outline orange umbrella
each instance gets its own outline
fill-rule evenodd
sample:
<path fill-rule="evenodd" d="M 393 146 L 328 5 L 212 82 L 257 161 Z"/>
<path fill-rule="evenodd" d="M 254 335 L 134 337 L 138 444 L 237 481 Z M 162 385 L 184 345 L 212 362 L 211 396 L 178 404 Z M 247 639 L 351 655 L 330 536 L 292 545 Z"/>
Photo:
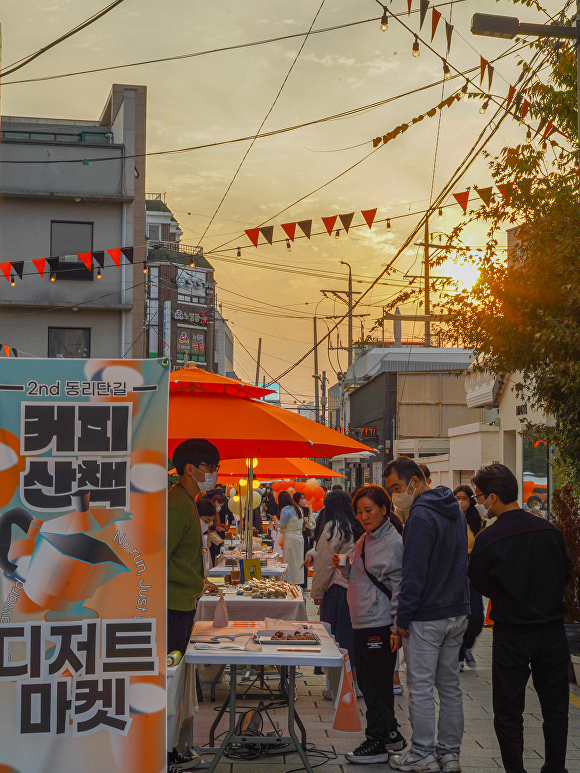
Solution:
<path fill-rule="evenodd" d="M 260 458 L 253 471 L 254 479 L 261 480 L 305 478 L 344 478 L 345 476 L 309 459 L 293 458 Z M 225 484 L 231 484 L 242 478 L 247 478 L 248 474 L 246 459 L 228 459 L 220 464 L 218 483 Z"/>
<path fill-rule="evenodd" d="M 332 457 L 338 454 L 374 450 L 345 435 L 297 414 L 261 401 L 208 392 L 187 393 L 180 390 L 170 391 L 168 424 L 169 456 L 178 444 L 188 438 L 206 438 L 216 445 L 222 459 L 235 459 L 249 457 L 280 457 L 285 454 L 295 457 Z"/>
<path fill-rule="evenodd" d="M 179 390 L 189 392 L 211 392 L 230 395 L 236 397 L 245 397 L 260 398 L 268 394 L 272 394 L 274 390 L 264 388 L 226 377 L 199 368 L 189 367 L 174 371 L 170 375 L 170 391 Z"/>

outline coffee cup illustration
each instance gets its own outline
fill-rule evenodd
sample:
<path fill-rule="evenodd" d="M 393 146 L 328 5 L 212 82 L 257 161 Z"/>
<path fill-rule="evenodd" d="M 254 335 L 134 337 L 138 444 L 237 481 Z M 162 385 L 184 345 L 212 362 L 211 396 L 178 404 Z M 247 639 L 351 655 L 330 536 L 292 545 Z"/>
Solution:
<path fill-rule="evenodd" d="M 96 612 L 84 606 L 100 587 L 121 573 L 130 571 L 107 544 L 85 532 L 102 528 L 101 519 L 88 509 L 88 495 L 84 494 L 78 498 L 77 510 L 44 523 L 36 519 L 23 508 L 14 508 L 0 515 L 0 568 L 9 576 L 15 575 L 19 567 L 9 559 L 13 526 L 19 527 L 35 544 L 25 577 L 24 592 L 30 600 L 49 611 L 45 619 L 84 619 L 98 616 Z"/>

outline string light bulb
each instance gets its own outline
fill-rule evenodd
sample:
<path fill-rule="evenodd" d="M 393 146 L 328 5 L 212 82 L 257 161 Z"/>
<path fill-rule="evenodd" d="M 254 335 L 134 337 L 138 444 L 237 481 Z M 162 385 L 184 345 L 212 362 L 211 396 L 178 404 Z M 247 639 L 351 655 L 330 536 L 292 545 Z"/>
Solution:
<path fill-rule="evenodd" d="M 388 18 L 387 11 L 386 7 L 383 6 L 383 12 L 380 25 L 381 25 L 381 31 L 387 31 L 388 29 Z"/>
<path fill-rule="evenodd" d="M 97 279 L 101 279 L 102 278 L 101 269 L 100 267 L 99 267 L 96 275 Z"/>
<path fill-rule="evenodd" d="M 236 255 L 239 260 L 241 257 L 241 250 L 238 246 Z"/>
<path fill-rule="evenodd" d="M 391 220 L 389 219 L 387 219 L 387 223 L 386 226 L 387 230 L 391 230 Z"/>
<path fill-rule="evenodd" d="M 452 75 L 451 70 L 446 60 L 443 60 L 443 70 L 444 78 L 446 79 L 450 79 Z"/>
<path fill-rule="evenodd" d="M 146 275 L 148 273 L 148 269 L 146 265 L 144 263 L 143 269 L 143 273 Z"/>
<path fill-rule="evenodd" d="M 286 246 L 288 251 L 292 250 L 291 249 L 291 244 L 290 239 L 287 239 L 286 242 Z"/>
<path fill-rule="evenodd" d="M 489 105 L 490 100 L 491 99 L 487 98 L 482 105 L 479 111 L 482 115 L 485 113 Z"/>
<path fill-rule="evenodd" d="M 439 208 L 438 211 L 438 215 L 439 219 L 443 218 L 443 212 L 442 208 Z"/>
<path fill-rule="evenodd" d="M 193 256 L 191 259 L 190 257 L 189 267 L 191 268 L 195 268 L 195 262 Z"/>
<path fill-rule="evenodd" d="M 415 35 L 415 39 L 413 43 L 412 50 L 412 55 L 416 58 L 420 56 L 420 50 L 418 37 L 419 36 Z"/>
<path fill-rule="evenodd" d="M 11 275 L 10 283 L 13 288 L 15 286 L 15 282 L 14 275 Z"/>
<path fill-rule="evenodd" d="M 340 235 L 340 229 L 337 229 L 335 232 L 335 238 L 338 239 L 339 239 Z"/>
<path fill-rule="evenodd" d="M 526 134 L 526 141 L 527 143 L 531 143 L 532 139 L 532 135 L 531 130 L 529 127 Z"/>
<path fill-rule="evenodd" d="M 50 281 L 54 283 L 56 280 L 56 274 L 54 273 L 52 273 L 50 277 Z"/>

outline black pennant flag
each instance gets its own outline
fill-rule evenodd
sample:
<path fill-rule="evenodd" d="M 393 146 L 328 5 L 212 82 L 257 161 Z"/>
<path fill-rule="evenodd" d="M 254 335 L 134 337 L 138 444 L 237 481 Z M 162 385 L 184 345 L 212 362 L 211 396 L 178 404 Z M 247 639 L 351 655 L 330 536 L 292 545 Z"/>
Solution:
<path fill-rule="evenodd" d="M 52 274 L 56 273 L 59 267 L 59 258 L 57 257 L 52 257 L 47 259 L 50 269 L 50 273 Z"/>
<path fill-rule="evenodd" d="M 350 227 L 354 216 L 354 212 L 343 215 L 339 215 L 340 220 L 346 233 L 348 233 Z"/>
<path fill-rule="evenodd" d="M 132 264 L 133 264 L 133 260 L 134 252 L 133 247 L 122 247 L 121 250 L 122 253 L 128 261 Z"/>
<path fill-rule="evenodd" d="M 100 268 L 104 268 L 104 263 L 105 255 L 104 251 L 94 251 L 96 252 L 92 252 L 92 257 L 98 265 Z"/>
<path fill-rule="evenodd" d="M 492 90 L 491 89 L 493 79 L 494 71 L 494 67 L 490 64 L 488 63 L 487 67 L 488 83 L 488 91 Z"/>
<path fill-rule="evenodd" d="M 420 0 L 420 28 L 422 28 L 428 10 L 429 4 L 429 0 Z"/>
<path fill-rule="evenodd" d="M 273 239 L 274 226 L 266 226 L 261 228 L 260 227 L 260 232 L 269 244 L 272 245 Z"/>
<path fill-rule="evenodd" d="M 454 26 L 448 22 L 446 20 L 445 22 L 446 27 L 447 49 L 447 54 L 449 54 Z"/>
<path fill-rule="evenodd" d="M 20 261 L 16 262 L 12 262 L 12 267 L 15 272 L 22 281 L 23 275 L 23 271 L 24 263 L 23 261 Z"/>
<path fill-rule="evenodd" d="M 311 235 L 312 225 L 312 220 L 306 220 L 302 221 L 299 220 L 297 224 L 307 238 L 310 239 Z"/>

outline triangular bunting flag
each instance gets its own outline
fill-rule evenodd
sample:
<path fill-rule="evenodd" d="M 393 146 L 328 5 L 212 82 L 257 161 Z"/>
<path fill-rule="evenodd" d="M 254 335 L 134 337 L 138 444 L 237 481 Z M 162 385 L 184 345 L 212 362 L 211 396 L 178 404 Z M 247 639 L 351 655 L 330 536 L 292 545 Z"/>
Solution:
<path fill-rule="evenodd" d="M 346 233 L 348 233 L 350 227 L 354 216 L 354 212 L 343 215 L 339 215 L 340 220 Z"/>
<path fill-rule="evenodd" d="M 468 201 L 469 201 L 469 190 L 464 192 L 458 193 L 453 195 L 458 204 L 459 204 L 465 213 L 466 213 Z"/>
<path fill-rule="evenodd" d="M 9 348 L 7 345 L 2 345 L 3 351 L 4 349 L 5 355 L 6 357 L 10 357 Z"/>
<path fill-rule="evenodd" d="M 527 100 L 524 100 L 522 106 L 521 112 L 520 121 L 524 121 L 531 103 Z"/>
<path fill-rule="evenodd" d="M 121 252 L 120 248 L 113 248 L 115 249 L 111 249 L 107 250 L 107 252 L 113 261 L 117 266 L 118 267 L 120 266 Z"/>
<path fill-rule="evenodd" d="M 0 264 L 0 269 L 4 275 L 7 281 L 10 281 L 11 269 L 11 263 L 9 262 L 3 262 L 1 263 Z"/>
<path fill-rule="evenodd" d="M 488 63 L 487 67 L 488 83 L 488 91 L 492 90 L 491 89 L 493 79 L 494 71 L 494 66 Z"/>
<path fill-rule="evenodd" d="M 523 99 L 523 95 L 522 94 L 518 92 L 515 97 L 514 100 L 514 115 L 516 115 L 518 111 Z"/>
<path fill-rule="evenodd" d="M 489 207 L 491 203 L 493 192 L 492 186 L 484 188 L 475 188 L 477 193 L 486 205 Z"/>
<path fill-rule="evenodd" d="M 322 217 L 322 220 L 329 235 L 331 235 L 335 224 L 337 219 L 337 215 L 333 216 Z"/>
<path fill-rule="evenodd" d="M 511 200 L 511 185 L 501 184 L 495 184 L 504 199 L 508 204 Z"/>
<path fill-rule="evenodd" d="M 420 28 L 422 28 L 428 10 L 429 4 L 429 0 L 420 0 Z"/>
<path fill-rule="evenodd" d="M 449 54 L 454 26 L 448 22 L 446 20 L 445 22 L 446 28 L 447 50 L 447 54 Z"/>
<path fill-rule="evenodd" d="M 548 118 L 542 118 L 538 127 L 536 131 L 536 135 L 540 134 L 541 133 L 548 122 Z"/>
<path fill-rule="evenodd" d="M 551 121 L 549 121 L 547 125 L 544 133 L 542 139 L 545 140 L 548 138 L 553 131 L 555 127 Z"/>
<path fill-rule="evenodd" d="M 296 226 L 296 222 L 292 222 L 294 223 L 290 223 L 282 224 L 281 226 L 288 238 L 292 241 L 294 241 L 295 237 Z"/>
<path fill-rule="evenodd" d="M 122 247 L 121 252 L 126 259 L 129 263 L 133 264 L 134 255 L 134 251 L 133 247 Z"/>
<path fill-rule="evenodd" d="M 302 231 L 309 240 L 311 236 L 312 224 L 312 220 L 305 220 L 303 221 L 298 221 L 297 225 Z"/>
<path fill-rule="evenodd" d="M 412 7 L 412 0 L 407 0 L 408 8 L 408 15 L 410 15 Z"/>
<path fill-rule="evenodd" d="M 56 273 L 58 271 L 59 265 L 59 260 L 58 256 L 53 258 L 48 258 L 47 261 L 49 265 L 51 275 Z"/>
<path fill-rule="evenodd" d="M 260 232 L 269 244 L 272 245 L 273 240 L 273 236 L 274 226 L 267 226 L 260 228 Z"/>
<path fill-rule="evenodd" d="M 381 143 L 381 137 L 377 137 L 373 139 L 373 148 L 377 148 Z"/>
<path fill-rule="evenodd" d="M 369 228 L 372 228 L 373 223 L 377 213 L 377 208 L 373 208 L 375 209 L 361 211 L 361 215 L 362 215 Z"/>
<path fill-rule="evenodd" d="M 104 251 L 96 251 L 91 254 L 93 258 L 100 268 L 104 268 L 104 263 L 105 255 Z"/>
<path fill-rule="evenodd" d="M 253 245 L 257 248 L 260 234 L 260 228 L 253 228 L 251 229 L 245 229 L 245 232 L 248 237 Z"/>
<path fill-rule="evenodd" d="M 42 258 L 43 259 L 33 259 L 32 262 L 42 277 L 44 278 L 44 274 L 46 266 L 46 259 Z"/>
<path fill-rule="evenodd" d="M 507 101 L 506 110 L 510 111 L 509 110 L 511 104 L 516 92 L 516 88 L 514 86 L 510 85 L 509 87 Z"/>
<path fill-rule="evenodd" d="M 21 281 L 23 277 L 23 275 L 24 261 L 19 261 L 17 262 L 12 262 L 12 266 L 15 272 L 18 276 Z"/>
<path fill-rule="evenodd" d="M 432 8 L 432 22 L 431 41 L 433 41 L 436 31 L 438 25 L 442 15 L 436 8 Z"/>
<path fill-rule="evenodd" d="M 484 59 L 480 54 L 480 86 L 481 86 L 488 64 L 488 60 Z"/>
<path fill-rule="evenodd" d="M 92 253 L 88 252 L 83 253 L 76 254 L 79 259 L 85 266 L 88 270 L 92 270 Z"/>

